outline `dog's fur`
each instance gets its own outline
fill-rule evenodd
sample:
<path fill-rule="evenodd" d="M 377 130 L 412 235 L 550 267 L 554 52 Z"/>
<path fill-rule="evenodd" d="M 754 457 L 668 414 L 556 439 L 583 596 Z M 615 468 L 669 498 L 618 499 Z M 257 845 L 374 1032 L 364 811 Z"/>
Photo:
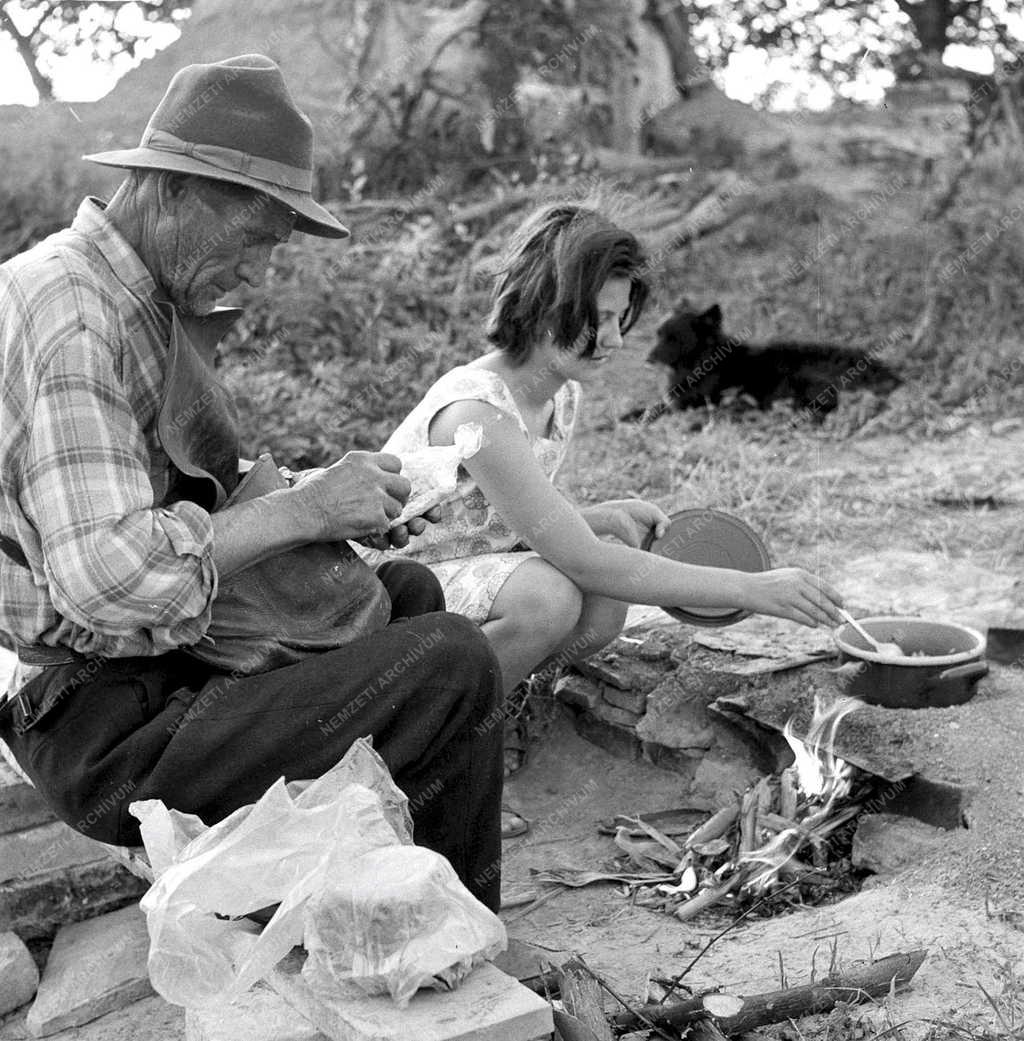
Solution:
<path fill-rule="evenodd" d="M 721 404 L 729 391 L 735 391 L 737 400 L 745 397 L 759 409 L 768 409 L 774 401 L 789 400 L 812 421 L 819 422 L 837 406 L 840 390 L 864 385 L 886 393 L 901 383 L 899 376 L 867 352 L 831 344 L 777 341 L 756 345 L 723 334 L 721 309 L 716 303 L 701 313 L 694 313 L 684 301 L 657 330 L 657 343 L 646 360 L 667 365 L 671 371 L 669 390 L 657 404 L 633 410 L 620 417 L 623 421 L 650 422 L 671 409 L 682 409 Z"/>

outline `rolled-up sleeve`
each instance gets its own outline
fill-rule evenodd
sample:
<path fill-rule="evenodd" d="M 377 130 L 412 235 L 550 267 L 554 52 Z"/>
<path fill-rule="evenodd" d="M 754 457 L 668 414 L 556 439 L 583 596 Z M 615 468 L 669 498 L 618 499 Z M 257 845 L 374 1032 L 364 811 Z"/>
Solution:
<path fill-rule="evenodd" d="M 32 402 L 27 451 L 19 477 L 22 510 L 38 532 L 45 578 L 54 607 L 69 620 L 98 634 L 116 637 L 147 636 L 155 653 L 199 641 L 209 624 L 211 608 L 217 589 L 217 575 L 212 559 L 213 528 L 210 515 L 194 503 L 183 501 L 167 507 L 156 507 L 148 471 L 148 448 L 115 369 L 116 351 L 84 322 L 54 346 L 41 368 Z"/>

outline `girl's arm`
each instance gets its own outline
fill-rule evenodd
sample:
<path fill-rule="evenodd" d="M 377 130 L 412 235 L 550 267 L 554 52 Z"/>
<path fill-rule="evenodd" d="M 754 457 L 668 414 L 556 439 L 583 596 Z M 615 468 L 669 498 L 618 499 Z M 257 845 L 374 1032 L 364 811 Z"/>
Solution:
<path fill-rule="evenodd" d="M 843 603 L 838 593 L 821 580 L 798 567 L 755 573 L 682 564 L 626 546 L 600 541 L 573 505 L 556 490 L 535 459 L 530 443 L 513 419 L 488 403 L 472 400 L 454 402 L 437 413 L 430 425 L 430 444 L 451 444 L 456 427 L 467 422 L 480 422 L 483 428 L 483 447 L 463 464 L 498 514 L 547 561 L 567 575 L 582 591 L 628 602 L 669 606 L 738 608 L 789 618 L 806 625 L 839 624 L 836 608 Z"/>

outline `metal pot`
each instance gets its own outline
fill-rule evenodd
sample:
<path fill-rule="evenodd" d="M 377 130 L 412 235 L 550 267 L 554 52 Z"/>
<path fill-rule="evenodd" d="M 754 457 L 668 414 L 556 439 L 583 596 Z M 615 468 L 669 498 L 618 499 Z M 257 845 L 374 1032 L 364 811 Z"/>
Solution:
<path fill-rule="evenodd" d="M 869 703 L 888 707 L 911 708 L 944 707 L 969 701 L 975 695 L 977 682 L 989 672 L 989 664 L 983 660 L 985 637 L 978 631 L 958 624 L 897 616 L 878 616 L 858 620 L 870 635 L 879 641 L 897 643 L 905 653 L 903 657 L 887 657 L 875 652 L 848 622 L 835 629 L 834 637 L 843 662 L 856 661 L 863 666 L 850 678 L 847 693 Z"/>

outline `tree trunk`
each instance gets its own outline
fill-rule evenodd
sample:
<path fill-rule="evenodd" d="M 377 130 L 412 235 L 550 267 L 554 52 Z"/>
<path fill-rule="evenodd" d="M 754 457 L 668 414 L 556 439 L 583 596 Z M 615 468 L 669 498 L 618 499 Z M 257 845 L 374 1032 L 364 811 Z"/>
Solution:
<path fill-rule="evenodd" d="M 19 54 L 31 77 L 34 86 L 39 96 L 40 103 L 53 101 L 53 91 L 52 82 L 38 67 L 31 37 L 25 35 L 20 32 L 8 13 L 4 5 L 0 4 L 0 30 L 8 34 L 14 41 Z"/>
<path fill-rule="evenodd" d="M 518 105 L 518 68 L 508 57 L 507 33 L 515 33 L 514 14 L 510 9 L 492 3 L 480 23 L 480 41 L 485 60 L 481 78 L 490 109 L 481 123 L 481 135 L 485 149 L 493 156 L 515 155 L 522 151 L 527 139 L 526 127 Z"/>
<path fill-rule="evenodd" d="M 953 20 L 953 5 L 950 0 L 924 0 L 918 3 L 913 3 L 908 0 L 897 0 L 899 7 L 911 20 L 922 51 L 931 61 L 936 58 L 940 60 L 947 44 L 947 35 Z"/>
<path fill-rule="evenodd" d="M 638 66 L 640 55 L 638 26 L 641 0 L 623 0 L 616 13 L 615 36 L 620 44 L 619 53 L 615 56 L 609 92 L 612 119 L 611 130 L 611 148 L 627 154 L 639 154 L 643 119 L 639 86 L 640 82 Z"/>
<path fill-rule="evenodd" d="M 644 18 L 660 34 L 666 45 L 670 57 L 674 82 L 682 98 L 688 96 L 690 88 L 706 78 L 692 48 L 687 5 L 671 0 L 647 0 Z"/>

